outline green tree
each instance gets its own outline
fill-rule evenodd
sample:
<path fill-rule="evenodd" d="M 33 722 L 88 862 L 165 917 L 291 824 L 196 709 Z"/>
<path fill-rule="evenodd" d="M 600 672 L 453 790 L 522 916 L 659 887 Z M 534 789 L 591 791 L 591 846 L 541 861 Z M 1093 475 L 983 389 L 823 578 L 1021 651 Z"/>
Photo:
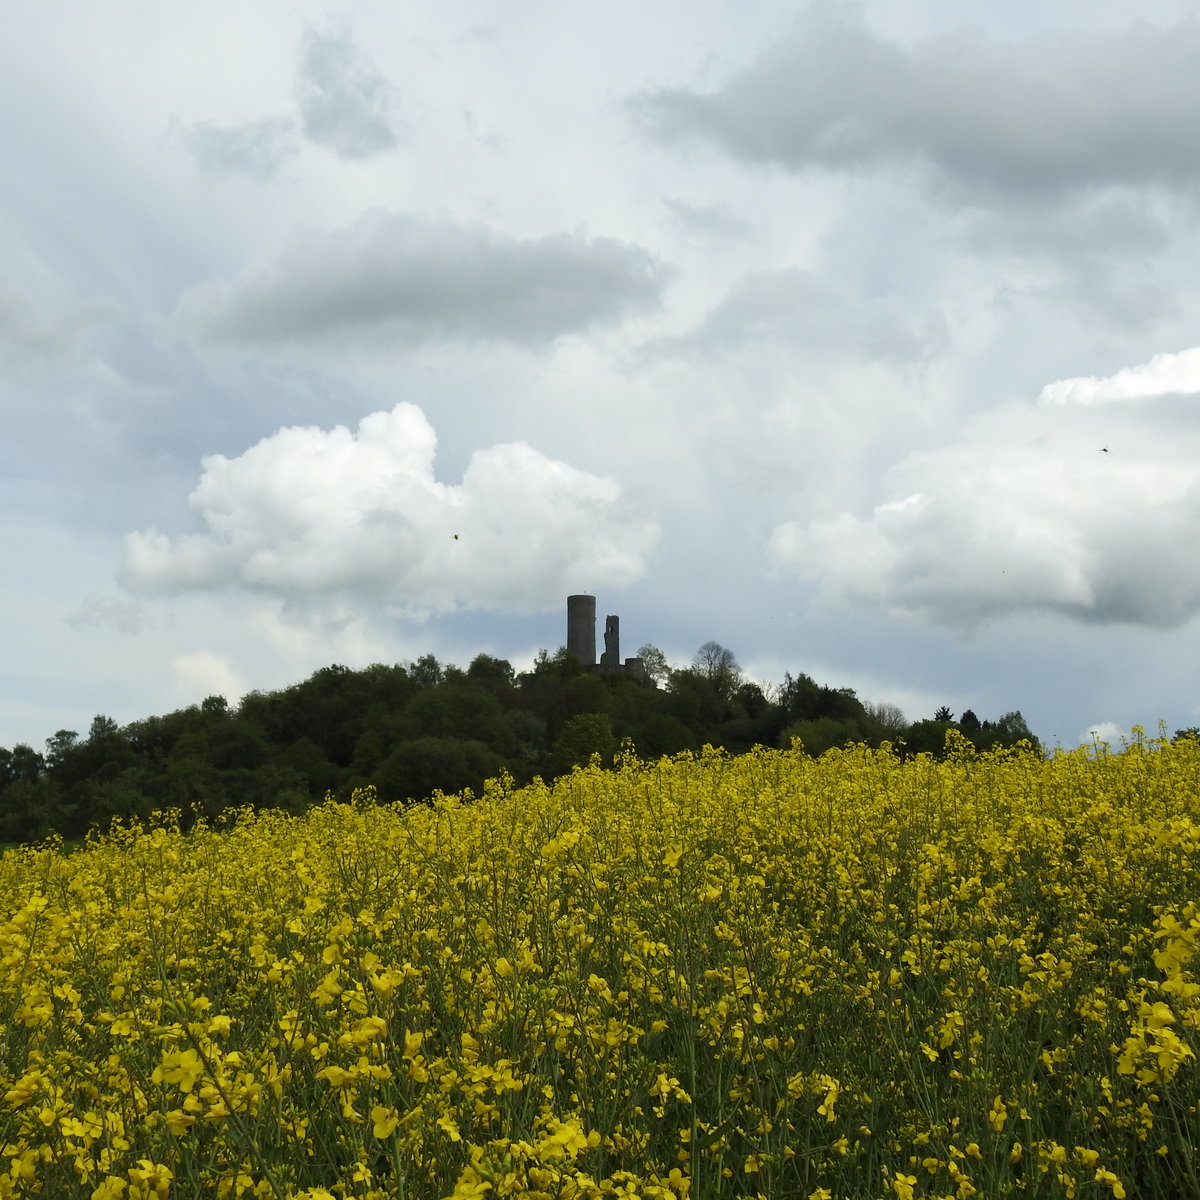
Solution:
<path fill-rule="evenodd" d="M 505 720 L 502 706 L 493 694 L 460 682 L 427 689 L 419 693 L 406 707 L 396 723 L 396 732 L 403 741 L 426 737 L 469 739 L 484 742 L 500 753 L 505 753 L 514 748 L 511 728 Z"/>
<path fill-rule="evenodd" d="M 671 673 L 671 668 L 663 652 L 658 647 L 648 643 L 638 647 L 637 656 L 642 660 L 647 676 L 660 686 L 665 685 Z"/>
<path fill-rule="evenodd" d="M 924 753 L 940 758 L 945 752 L 948 731 L 960 729 L 956 724 L 935 718 L 915 722 L 906 729 L 900 739 L 901 752 L 906 756 Z"/>
<path fill-rule="evenodd" d="M 731 697 L 741 681 L 742 672 L 733 652 L 715 641 L 706 641 L 697 651 L 692 661 L 692 669 L 712 684 L 718 695 L 725 699 Z"/>
<path fill-rule="evenodd" d="M 46 749 L 45 760 L 46 768 L 52 773 L 58 772 L 66 765 L 79 743 L 77 731 L 60 729 L 50 738 L 46 739 Z"/>
<path fill-rule="evenodd" d="M 426 737 L 402 743 L 396 747 L 374 772 L 372 779 L 380 800 L 387 803 L 425 800 L 437 790 L 449 794 L 469 789 L 477 793 L 481 791 L 485 780 L 498 774 L 501 764 L 499 757 L 482 742 L 473 739 Z"/>
<path fill-rule="evenodd" d="M 291 768 L 298 773 L 309 796 L 319 800 L 331 791 L 337 791 L 342 781 L 343 771 L 329 761 L 314 742 L 309 737 L 301 737 L 273 757 L 278 765 Z M 371 763 L 372 767 L 384 757 L 382 753 Z"/>
<path fill-rule="evenodd" d="M 207 759 L 220 770 L 253 770 L 263 765 L 270 757 L 270 748 L 260 729 L 252 722 L 239 718 L 224 721 L 207 734 Z"/>
<path fill-rule="evenodd" d="M 784 681 L 779 690 L 779 703 L 791 720 L 814 720 L 824 717 L 840 720 L 852 719 L 858 722 L 866 732 L 871 727 L 867 710 L 852 689 L 819 685 L 810 677 L 802 673 L 794 677 L 785 673 Z"/>
<path fill-rule="evenodd" d="M 583 711 L 591 711 L 608 706 L 608 692 L 604 682 L 563 647 L 552 656 L 540 650 L 532 670 L 518 677 L 518 704 L 543 722 L 550 740 L 556 738 L 564 725 L 571 717 Z"/>
<path fill-rule="evenodd" d="M 93 782 L 87 786 L 87 826 L 91 828 L 108 828 L 114 819 L 125 821 L 132 819 L 147 820 L 156 807 L 153 798 L 146 787 L 142 772 L 136 769 L 128 769 L 112 780 Z"/>
<path fill-rule="evenodd" d="M 467 682 L 490 693 L 503 703 L 511 702 L 515 692 L 515 675 L 512 665 L 506 660 L 480 653 L 472 660 L 466 672 Z"/>
<path fill-rule="evenodd" d="M 859 722 L 851 718 L 836 719 L 831 717 L 820 717 L 813 720 L 795 722 L 784 730 L 784 745 L 788 745 L 797 740 L 805 752 L 812 757 L 818 757 L 833 748 L 862 741 L 863 735 Z"/>
<path fill-rule="evenodd" d="M 578 714 L 567 721 L 554 743 L 551 754 L 552 769 L 554 774 L 564 774 L 574 767 L 588 765 L 593 755 L 599 755 L 602 765 L 610 765 L 619 746 L 607 714 L 592 712 Z"/>
<path fill-rule="evenodd" d="M 33 750 L 27 743 L 17 743 L 9 754 L 7 769 L 10 780 L 25 780 L 33 783 L 41 776 L 45 768 L 45 761 L 42 755 Z"/>
<path fill-rule="evenodd" d="M 523 708 L 514 708 L 505 713 L 505 719 L 512 731 L 515 742 L 515 750 L 506 757 L 506 765 L 513 776 L 520 782 L 527 782 L 539 771 L 549 744 L 548 728 L 545 721 L 535 713 Z"/>
<path fill-rule="evenodd" d="M 728 709 L 716 685 L 704 675 L 694 669 L 682 669 L 671 672 L 663 708 L 690 729 L 701 743 L 718 741 L 715 732 L 718 725 L 726 717 Z"/>
<path fill-rule="evenodd" d="M 996 747 L 1010 747 L 1026 742 L 1037 751 L 1041 749 L 1039 741 L 1029 728 L 1019 710 L 1005 713 L 994 722 L 985 723 L 976 740 L 981 749 Z"/>
<path fill-rule="evenodd" d="M 633 739 L 638 755 L 646 759 L 656 759 L 660 757 L 673 755 L 686 750 L 697 750 L 699 745 L 694 733 L 677 717 L 669 713 L 660 712 L 652 714 L 645 719 L 634 734 Z"/>
<path fill-rule="evenodd" d="M 433 654 L 426 654 L 414 662 L 409 669 L 409 675 L 420 688 L 434 688 L 443 682 L 443 668 Z"/>
<path fill-rule="evenodd" d="M 46 774 L 35 778 L 21 776 L 14 779 L 0 793 L 0 842 L 26 843 L 38 841 L 68 827 L 69 814 L 64 804 L 60 785 Z"/>

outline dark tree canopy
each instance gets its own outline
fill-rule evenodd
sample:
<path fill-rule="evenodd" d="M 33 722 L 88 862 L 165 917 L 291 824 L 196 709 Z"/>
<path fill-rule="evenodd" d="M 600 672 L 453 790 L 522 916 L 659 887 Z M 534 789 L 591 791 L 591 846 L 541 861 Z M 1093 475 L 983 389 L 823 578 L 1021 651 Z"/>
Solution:
<path fill-rule="evenodd" d="M 327 796 L 346 799 L 355 788 L 373 784 L 382 802 L 418 803 L 436 792 L 478 791 L 502 770 L 519 782 L 557 776 L 594 760 L 609 765 L 624 745 L 646 758 L 714 746 L 736 753 L 758 745 L 800 748 L 812 756 L 852 742 L 893 743 L 901 753 L 944 754 L 947 734 L 955 731 L 979 749 L 1035 741 L 1019 711 L 988 722 L 967 709 L 957 725 L 945 707 L 931 719 L 910 724 L 893 704 L 864 705 L 851 689 L 820 684 L 804 673 L 786 674 L 781 685 L 764 687 L 745 679 L 733 651 L 711 640 L 700 647 L 688 668 L 671 668 L 657 647 L 640 647 L 647 674 L 595 670 L 562 649 L 538 654 L 530 670 L 518 674 L 506 660 L 481 652 L 464 669 L 426 654 L 410 664 L 374 664 L 359 671 L 335 664 L 317 670 L 309 679 L 273 692 L 250 692 L 234 707 L 219 695 L 187 708 L 121 725 L 105 714 L 95 716 L 84 739 L 70 729 L 48 736 L 44 755 L 25 744 L 0 749 L 0 842 L 30 841 L 55 832 L 74 837 L 116 819 L 144 819 L 156 810 L 177 809 L 184 820 L 213 819 L 232 806 L 277 807 L 296 813 Z"/>

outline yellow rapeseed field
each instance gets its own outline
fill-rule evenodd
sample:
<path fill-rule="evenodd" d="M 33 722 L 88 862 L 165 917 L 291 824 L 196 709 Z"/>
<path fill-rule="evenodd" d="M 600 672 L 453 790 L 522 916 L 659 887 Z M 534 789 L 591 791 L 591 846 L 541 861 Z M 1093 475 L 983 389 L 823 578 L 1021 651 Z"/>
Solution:
<path fill-rule="evenodd" d="M 1197 1197 L 1199 984 L 1193 971 L 1200 924 L 1200 744 L 1139 739 L 1122 751 L 976 756 L 962 743 L 946 762 L 857 748 L 810 759 L 798 750 L 699 755 L 579 771 L 551 786 L 494 784 L 483 797 L 403 810 L 376 806 L 368 793 L 297 817 L 242 813 L 226 827 L 119 829 L 69 854 L 54 845 L 9 851 L 0 860 L 0 1196 L 132 1200 L 174 1197 L 362 1198 L 589 1197 L 708 1198 Z"/>

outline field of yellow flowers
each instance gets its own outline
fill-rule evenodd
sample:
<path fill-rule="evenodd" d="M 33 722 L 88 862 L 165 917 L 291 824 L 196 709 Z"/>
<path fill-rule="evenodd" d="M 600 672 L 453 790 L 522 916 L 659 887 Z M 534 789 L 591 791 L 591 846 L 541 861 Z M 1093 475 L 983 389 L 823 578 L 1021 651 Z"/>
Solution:
<path fill-rule="evenodd" d="M 0 1196 L 132 1200 L 174 1197 L 363 1198 L 579 1197 L 708 1198 L 1199 1197 L 1196 944 L 1200 929 L 1200 743 L 1138 740 L 1121 751 L 975 756 L 964 743 L 944 762 L 860 748 L 809 758 L 798 750 L 702 755 L 579 771 L 552 786 L 495 784 L 481 797 L 401 810 L 376 806 L 368 793 L 297 817 L 243 813 L 227 827 L 120 829 L 69 854 L 54 846 L 7 851 L 0 863 Z"/>

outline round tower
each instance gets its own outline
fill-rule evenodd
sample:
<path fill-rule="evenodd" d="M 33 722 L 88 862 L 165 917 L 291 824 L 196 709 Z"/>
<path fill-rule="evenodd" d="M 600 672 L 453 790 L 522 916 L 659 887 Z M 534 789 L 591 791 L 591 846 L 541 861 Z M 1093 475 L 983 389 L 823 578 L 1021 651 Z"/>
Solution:
<path fill-rule="evenodd" d="M 568 595 L 567 602 L 567 650 L 588 667 L 596 664 L 596 601 L 594 596 L 586 594 Z"/>

